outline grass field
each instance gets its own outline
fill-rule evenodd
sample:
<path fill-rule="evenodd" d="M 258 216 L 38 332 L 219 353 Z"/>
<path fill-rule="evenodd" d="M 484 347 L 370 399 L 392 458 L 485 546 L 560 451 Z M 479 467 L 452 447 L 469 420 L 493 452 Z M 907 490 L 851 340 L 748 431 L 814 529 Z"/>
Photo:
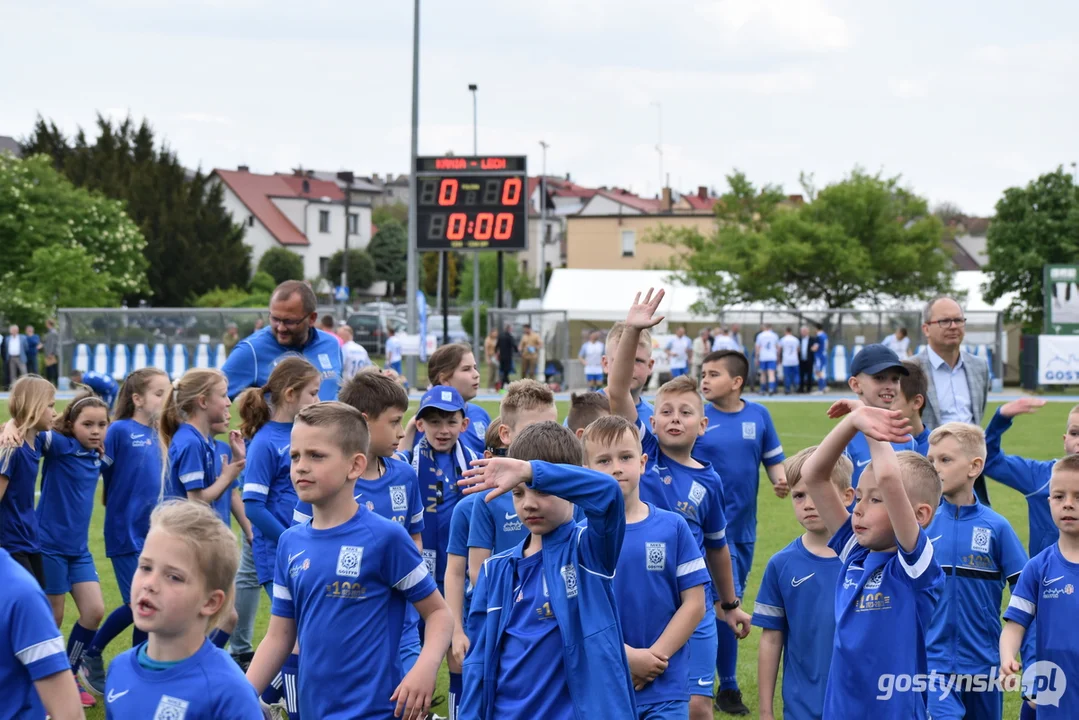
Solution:
<path fill-rule="evenodd" d="M 744 602 L 751 612 L 756 588 L 767 560 L 800 533 L 788 500 L 777 500 L 766 482 L 762 482 L 759 494 L 758 533 L 753 569 Z M 1057 457 L 1063 451 L 1061 438 L 1070 405 L 1065 403 L 1051 403 L 1034 416 L 1022 418 L 1006 437 L 1005 448 L 1009 453 L 1043 459 Z M 824 415 L 827 403 L 767 403 L 787 454 L 818 442 L 833 424 Z M 121 602 L 111 565 L 106 559 L 102 536 L 103 508 L 98 504 L 93 518 L 90 543 L 101 579 L 107 613 Z M 1008 518 L 1025 545 L 1028 536 L 1026 503 L 1021 495 L 996 483 L 989 484 L 994 509 Z M 757 647 L 760 631 L 755 629 L 740 645 L 738 676 L 745 700 L 752 709 L 757 709 Z M 264 596 L 256 624 L 256 640 L 264 634 L 269 614 L 269 602 Z M 129 647 L 130 634 L 124 634 L 107 649 L 106 661 Z M 63 630 L 66 635 L 78 615 L 69 597 Z M 1018 717 L 1018 697 L 1010 696 L 1006 699 L 1005 718 Z M 97 707 L 87 710 L 86 718 L 105 718 L 100 700 Z M 482 403 L 494 418 L 497 413 L 497 403 Z M 437 694 L 445 696 L 446 679 L 443 672 Z M 0 403 L 0 421 L 7 419 L 7 403 Z M 560 413 L 566 413 L 566 403 L 560 403 Z M 987 409 L 987 421 L 997 406 Z M 445 716 L 445 707 L 435 709 Z M 781 703 L 777 697 L 777 711 Z"/>

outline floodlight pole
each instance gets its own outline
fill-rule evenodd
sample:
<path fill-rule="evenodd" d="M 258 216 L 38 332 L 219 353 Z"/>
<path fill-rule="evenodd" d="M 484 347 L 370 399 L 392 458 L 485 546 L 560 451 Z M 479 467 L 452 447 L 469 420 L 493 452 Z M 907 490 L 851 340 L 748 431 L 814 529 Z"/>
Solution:
<path fill-rule="evenodd" d="M 418 115 L 420 0 L 414 0 L 413 53 L 411 130 L 411 147 L 409 181 L 408 236 L 407 257 L 407 321 L 409 334 L 419 336 L 416 295 L 418 290 L 417 223 L 417 179 L 416 175 L 418 148 Z M 413 387 L 417 387 L 417 355 L 408 355 L 406 372 L 409 384 Z"/>

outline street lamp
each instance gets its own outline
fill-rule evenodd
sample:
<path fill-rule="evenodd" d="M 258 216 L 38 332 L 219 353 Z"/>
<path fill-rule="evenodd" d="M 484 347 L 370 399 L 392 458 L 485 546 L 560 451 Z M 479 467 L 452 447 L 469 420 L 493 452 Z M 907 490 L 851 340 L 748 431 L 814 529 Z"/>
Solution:
<path fill-rule="evenodd" d="M 350 213 L 351 193 L 355 178 L 353 171 L 339 171 L 336 178 L 345 184 L 345 203 L 344 208 L 345 224 L 344 251 L 342 259 L 341 286 L 348 288 L 348 297 L 341 300 L 342 321 L 346 320 L 346 304 L 351 298 L 351 289 L 347 278 L 348 264 L 349 239 L 351 220 Z"/>
<path fill-rule="evenodd" d="M 545 249 L 547 236 L 546 209 L 547 198 L 546 191 L 546 155 L 549 144 L 542 140 L 539 143 L 542 149 L 542 159 L 540 185 L 540 235 L 539 242 L 540 246 L 538 279 L 537 284 L 541 300 L 544 295 L 546 275 L 545 268 Z"/>

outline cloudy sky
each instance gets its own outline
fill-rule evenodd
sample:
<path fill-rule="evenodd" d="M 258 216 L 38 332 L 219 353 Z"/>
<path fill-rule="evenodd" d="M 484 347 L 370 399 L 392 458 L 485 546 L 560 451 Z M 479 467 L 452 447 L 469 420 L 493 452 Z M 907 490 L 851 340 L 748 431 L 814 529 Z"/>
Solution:
<path fill-rule="evenodd" d="M 933 203 L 949 200 L 971 214 L 990 214 L 1003 189 L 1079 159 L 1079 3 L 964 0 L 875 3 L 835 0 L 424 0 L 421 18 L 420 154 L 469 153 L 472 143 L 471 83 L 479 84 L 479 148 L 482 153 L 527 154 L 532 172 L 540 171 L 540 139 L 549 142 L 548 170 L 591 185 L 616 185 L 653 195 L 660 183 L 657 141 L 661 116 L 664 168 L 677 188 L 725 187 L 724 176 L 737 166 L 758 183 L 773 182 L 797 193 L 799 171 L 813 172 L 819 185 L 840 179 L 855 165 L 896 175 Z M 0 135 L 25 135 L 39 112 L 69 131 L 92 124 L 95 112 L 148 119 L 189 167 L 230 167 L 244 163 L 261 172 L 308 168 L 400 173 L 409 160 L 412 5 L 408 0 L 184 0 L 82 0 L 75 2 L 0 0 Z"/>

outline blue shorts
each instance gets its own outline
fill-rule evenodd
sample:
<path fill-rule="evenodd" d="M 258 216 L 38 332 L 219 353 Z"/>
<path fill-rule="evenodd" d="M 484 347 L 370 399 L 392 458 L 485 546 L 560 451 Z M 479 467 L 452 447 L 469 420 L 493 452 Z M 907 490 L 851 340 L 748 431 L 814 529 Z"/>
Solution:
<path fill-rule="evenodd" d="M 705 617 L 696 629 L 687 644 L 689 655 L 688 690 L 691 695 L 698 695 L 713 697 L 714 689 L 716 657 L 718 652 L 718 639 L 715 612 L 706 612 Z"/>
<path fill-rule="evenodd" d="M 682 367 L 684 368 L 671 368 L 671 374 L 672 378 L 680 377 L 680 376 L 688 374 L 688 368 Z"/>
<path fill-rule="evenodd" d="M 393 362 L 388 363 L 389 367 L 399 374 L 399 375 L 403 374 L 402 365 L 402 361 L 398 360 Z"/>
<path fill-rule="evenodd" d="M 773 360 L 769 361 L 763 360 L 759 362 L 759 369 L 762 371 L 775 371 L 777 366 L 777 362 Z"/>
<path fill-rule="evenodd" d="M 728 546 L 730 550 L 733 575 L 735 587 L 735 593 L 738 598 L 743 598 L 748 576 L 752 567 L 755 546 L 755 542 L 737 543 L 728 540 Z"/>
<path fill-rule="evenodd" d="M 129 554 L 117 555 L 110 558 L 123 603 L 125 605 L 130 603 L 130 595 L 132 580 L 138 565 L 139 553 L 131 553 Z"/>
<path fill-rule="evenodd" d="M 827 361 L 824 356 L 818 355 L 814 357 L 814 373 L 823 373 L 826 371 Z"/>
<path fill-rule="evenodd" d="M 1001 720 L 1003 712 L 1003 693 L 997 690 L 991 689 L 981 692 L 964 689 L 970 687 L 969 680 L 965 683 L 957 678 L 956 686 L 942 699 L 943 688 L 928 691 L 928 715 L 935 720 Z M 990 673 L 987 667 L 985 674 Z"/>
<path fill-rule="evenodd" d="M 45 579 L 44 591 L 48 595 L 63 595 L 69 592 L 74 584 L 86 582 L 99 582 L 99 578 L 95 567 L 93 558 L 89 551 L 73 556 L 53 554 L 42 551 L 42 557 Z"/>
<path fill-rule="evenodd" d="M 638 705 L 638 720 L 685 720 L 689 715 L 689 700 L 682 700 L 680 701 L 671 701 L 648 704 Z"/>
<path fill-rule="evenodd" d="M 592 382 L 601 383 L 604 381 L 604 377 L 603 373 L 586 373 L 586 382 Z"/>

